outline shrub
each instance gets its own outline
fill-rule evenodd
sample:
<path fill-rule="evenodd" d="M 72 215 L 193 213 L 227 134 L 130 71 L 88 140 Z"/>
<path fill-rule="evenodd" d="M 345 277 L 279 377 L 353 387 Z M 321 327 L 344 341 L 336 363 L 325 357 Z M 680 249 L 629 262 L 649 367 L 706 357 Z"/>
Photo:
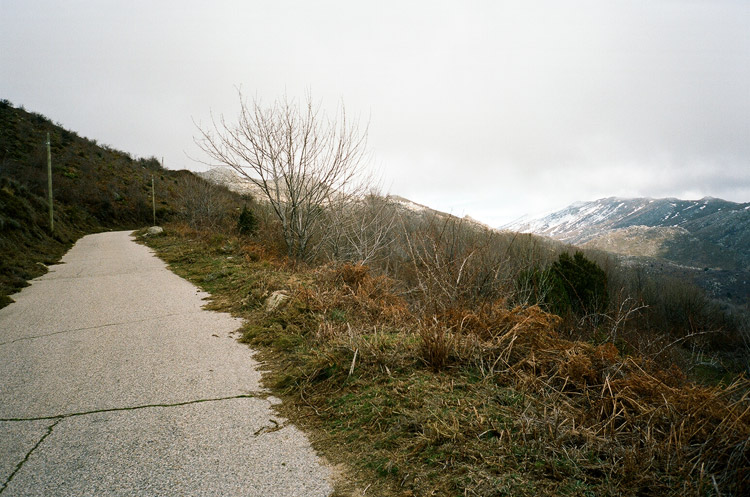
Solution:
<path fill-rule="evenodd" d="M 239 216 L 237 224 L 237 228 L 240 234 L 245 235 L 251 236 L 256 234 L 258 230 L 258 222 L 257 218 L 253 212 L 246 207 L 248 206 L 244 206 Z"/>
<path fill-rule="evenodd" d="M 568 253 L 560 254 L 559 259 L 552 264 L 549 278 L 551 286 L 546 296 L 550 309 L 559 314 L 565 314 L 572 312 L 578 315 L 584 315 L 594 313 L 603 313 L 607 310 L 608 302 L 607 279 L 606 274 L 599 265 L 585 257 L 581 252 L 577 251 L 572 258 Z"/>

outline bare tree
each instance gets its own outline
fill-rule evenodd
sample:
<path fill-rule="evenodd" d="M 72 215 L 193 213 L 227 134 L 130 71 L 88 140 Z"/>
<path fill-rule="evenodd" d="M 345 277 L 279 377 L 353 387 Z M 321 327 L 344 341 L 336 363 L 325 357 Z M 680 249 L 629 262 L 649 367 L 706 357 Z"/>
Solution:
<path fill-rule="evenodd" d="M 358 123 L 349 121 L 343 107 L 332 120 L 325 116 L 309 95 L 303 104 L 284 98 L 265 108 L 256 99 L 249 103 L 240 94 L 241 112 L 237 123 L 231 124 L 222 117 L 208 129 L 197 126 L 200 134 L 194 141 L 218 165 L 228 166 L 258 186 L 280 221 L 283 236 L 289 256 L 299 259 L 309 259 L 314 253 L 314 245 L 325 237 L 329 227 L 325 221 L 325 211 L 335 203 L 344 202 L 352 196 L 358 184 L 357 180 L 366 161 L 367 128 L 360 130 Z"/>

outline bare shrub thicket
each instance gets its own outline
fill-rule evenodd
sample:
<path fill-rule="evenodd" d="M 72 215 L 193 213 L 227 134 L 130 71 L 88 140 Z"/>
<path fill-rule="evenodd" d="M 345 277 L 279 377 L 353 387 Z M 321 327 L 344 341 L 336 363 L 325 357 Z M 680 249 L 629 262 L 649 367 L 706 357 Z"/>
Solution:
<path fill-rule="evenodd" d="M 438 313 L 450 308 L 469 308 L 502 299 L 510 304 L 518 297 L 517 281 L 520 273 L 528 268 L 544 264 L 553 254 L 551 247 L 540 245 L 536 237 L 497 232 L 456 217 L 429 214 L 416 217 L 404 218 L 401 223 L 400 246 L 397 251 L 404 260 L 397 274 L 419 298 L 425 308 Z"/>
<path fill-rule="evenodd" d="M 220 230 L 229 226 L 236 214 L 236 197 L 224 187 L 210 182 L 192 174 L 183 176 L 179 180 L 179 197 L 178 201 L 180 217 L 194 229 Z"/>
<path fill-rule="evenodd" d="M 530 235 L 496 232 L 455 217 L 429 213 L 405 213 L 401 211 L 399 227 L 387 248 L 387 267 L 380 261 L 372 265 L 403 284 L 402 290 L 421 319 L 420 334 L 431 362 L 443 363 L 451 352 L 453 334 L 462 333 L 470 320 L 485 314 L 488 308 L 499 304 L 506 309 L 539 305 L 554 312 L 555 286 L 550 276 L 555 261 L 567 250 L 565 246 Z M 613 256 L 597 251 L 586 251 L 584 258 L 590 266 L 602 269 L 609 298 L 600 305 L 590 306 L 579 312 L 563 313 L 558 328 L 566 337 L 598 343 L 613 343 L 626 352 L 647 356 L 668 364 L 679 358 L 678 350 L 696 350 L 713 353 L 745 350 L 741 328 L 748 315 L 738 312 L 731 315 L 696 286 L 682 280 L 646 275 L 632 268 L 622 266 Z"/>
<path fill-rule="evenodd" d="M 399 217 L 397 207 L 389 197 L 371 192 L 364 196 L 338 205 L 336 209 L 329 209 L 328 216 L 330 231 L 324 242 L 326 257 L 330 260 L 353 262 L 358 264 L 379 267 L 387 272 L 391 258 Z"/>
<path fill-rule="evenodd" d="M 645 354 L 658 356 L 680 347 L 693 350 L 735 352 L 743 350 L 741 328 L 748 325 L 749 315 L 740 309 L 729 308 L 708 297 L 705 292 L 690 281 L 661 275 L 648 275 L 641 268 L 611 266 L 607 271 L 610 287 L 610 295 L 615 296 L 606 314 L 606 319 L 613 328 L 609 337 L 613 341 L 620 338 L 627 339 L 633 347 Z"/>
<path fill-rule="evenodd" d="M 440 219 L 435 217 L 415 226 L 404 226 L 403 236 L 411 268 L 407 280 L 419 294 L 421 302 L 436 313 L 455 306 L 462 306 L 479 301 L 499 297 L 499 290 L 505 275 L 502 271 L 506 258 L 502 252 L 493 249 L 491 232 L 482 232 L 467 226 L 464 221 L 451 218 Z"/>
<path fill-rule="evenodd" d="M 237 123 L 229 123 L 222 117 L 209 128 L 198 127 L 199 133 L 196 143 L 215 164 L 231 167 L 241 176 L 258 186 L 277 219 L 289 257 L 301 260 L 312 260 L 333 226 L 327 222 L 327 212 L 337 209 L 360 193 L 359 176 L 366 161 L 367 129 L 360 130 L 358 122 L 349 120 L 343 107 L 335 118 L 328 118 L 308 95 L 306 102 L 291 101 L 285 97 L 266 107 L 256 100 L 248 103 L 240 94 L 240 115 Z"/>

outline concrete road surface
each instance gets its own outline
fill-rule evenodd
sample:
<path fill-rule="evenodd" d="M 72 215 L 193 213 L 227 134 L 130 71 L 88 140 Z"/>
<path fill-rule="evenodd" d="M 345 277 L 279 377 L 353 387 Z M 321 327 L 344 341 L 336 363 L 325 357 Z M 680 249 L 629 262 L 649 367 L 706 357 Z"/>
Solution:
<path fill-rule="evenodd" d="M 84 236 L 59 263 L 13 298 L 16 302 L 0 310 L 0 495 L 5 496 L 126 496 L 177 495 L 236 496 L 325 496 L 331 493 L 328 470 L 314 454 L 305 436 L 270 408 L 275 401 L 259 385 L 260 375 L 250 349 L 236 342 L 235 331 L 242 323 L 226 314 L 201 310 L 206 294 L 173 273 L 145 247 L 134 243 L 127 231 Z"/>

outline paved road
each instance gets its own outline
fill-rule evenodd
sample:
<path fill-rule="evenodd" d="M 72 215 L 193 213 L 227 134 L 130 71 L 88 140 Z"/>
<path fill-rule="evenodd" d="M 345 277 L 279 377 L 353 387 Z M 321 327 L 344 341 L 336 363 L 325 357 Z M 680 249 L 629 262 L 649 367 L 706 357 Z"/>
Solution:
<path fill-rule="evenodd" d="M 275 400 L 263 391 L 251 350 L 236 342 L 234 333 L 241 323 L 228 315 L 200 309 L 207 295 L 169 271 L 147 248 L 134 243 L 126 231 L 85 236 L 49 272 L 13 297 L 16 302 L 0 310 L 0 495 L 5 496 L 154 495 L 329 496 L 328 472 L 312 451 L 304 435 L 271 410 Z"/>

